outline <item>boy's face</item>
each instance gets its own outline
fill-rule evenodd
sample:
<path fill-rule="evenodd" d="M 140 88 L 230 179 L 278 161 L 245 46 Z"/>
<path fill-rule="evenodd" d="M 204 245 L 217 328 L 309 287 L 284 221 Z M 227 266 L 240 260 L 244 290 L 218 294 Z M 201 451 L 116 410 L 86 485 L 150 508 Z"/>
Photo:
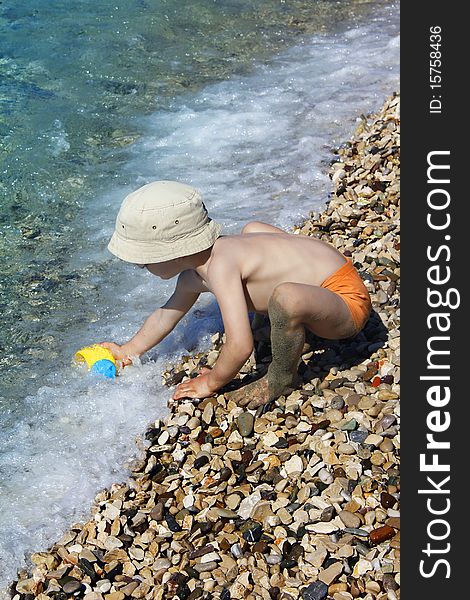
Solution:
<path fill-rule="evenodd" d="M 138 265 L 141 267 L 146 267 L 149 272 L 165 280 L 173 278 L 181 272 L 182 268 L 180 259 L 174 259 L 172 260 L 158 263 L 154 263 L 143 265 Z"/>

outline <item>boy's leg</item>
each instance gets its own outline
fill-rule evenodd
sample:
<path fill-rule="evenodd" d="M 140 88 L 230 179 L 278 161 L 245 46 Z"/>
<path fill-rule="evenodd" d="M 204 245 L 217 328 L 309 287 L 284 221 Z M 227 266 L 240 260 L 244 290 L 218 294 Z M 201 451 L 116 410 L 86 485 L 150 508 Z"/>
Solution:
<path fill-rule="evenodd" d="M 240 405 L 255 408 L 288 392 L 293 386 L 305 338 L 305 327 L 320 337 L 331 339 L 344 339 L 356 334 L 356 328 L 349 309 L 341 297 L 327 289 L 316 286 L 292 283 L 283 283 L 276 287 L 269 301 L 268 309 L 271 327 L 272 362 L 269 367 L 267 375 L 257 381 L 231 393 L 230 397 Z"/>

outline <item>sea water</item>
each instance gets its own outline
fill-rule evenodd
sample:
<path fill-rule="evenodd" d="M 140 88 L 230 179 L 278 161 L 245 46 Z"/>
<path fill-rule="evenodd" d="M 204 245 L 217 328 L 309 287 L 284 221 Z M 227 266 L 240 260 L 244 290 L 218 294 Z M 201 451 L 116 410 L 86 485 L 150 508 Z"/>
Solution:
<path fill-rule="evenodd" d="M 135 441 L 150 421 L 165 415 L 171 391 L 162 386 L 161 370 L 189 352 L 208 346 L 211 334 L 222 327 L 216 304 L 203 297 L 172 334 L 137 365 L 126 368 L 115 382 L 89 376 L 71 366 L 73 353 L 83 345 L 104 340 L 125 341 L 174 289 L 174 281 L 166 282 L 110 256 L 106 249 L 120 202 L 129 191 L 154 179 L 178 179 L 202 189 L 210 214 L 224 225 L 225 234 L 238 232 L 243 224 L 255 218 L 288 228 L 324 206 L 331 188 L 327 173 L 333 150 L 353 133 L 358 116 L 376 109 L 399 85 L 399 12 L 397 3 L 353 1 L 196 0 L 183 4 L 175 0 L 70 0 L 5 0 L 0 6 L 0 139 L 2 158 L 0 189 L 0 243 L 1 279 L 0 368 L 0 587 L 6 585 L 27 562 L 28 553 L 46 549 L 72 522 L 85 519 L 97 490 L 127 477 L 126 461 L 137 453 Z"/>

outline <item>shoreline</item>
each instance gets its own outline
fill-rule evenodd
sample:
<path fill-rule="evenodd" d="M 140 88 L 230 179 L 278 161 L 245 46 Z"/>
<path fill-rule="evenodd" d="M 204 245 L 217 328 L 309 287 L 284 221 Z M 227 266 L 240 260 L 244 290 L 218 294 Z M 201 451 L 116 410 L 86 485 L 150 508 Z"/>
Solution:
<path fill-rule="evenodd" d="M 322 600 L 328 596 L 338 600 L 360 597 L 394 600 L 399 597 L 399 296 L 399 96 L 393 96 L 376 115 L 362 121 L 352 140 L 342 145 L 330 173 L 335 191 L 323 212 L 294 229 L 295 233 L 322 237 L 353 259 L 368 288 L 375 312 L 363 331 L 353 341 L 335 342 L 309 338 L 300 363 L 301 387 L 264 410 L 245 411 L 220 395 L 197 402 L 169 403 L 170 415 L 152 424 L 146 432 L 145 456 L 133 463 L 132 478 L 96 495 L 89 522 L 73 526 L 49 551 L 33 554 L 34 571 L 20 571 L 18 581 L 12 584 L 12 596 L 17 600 L 77 597 L 89 600 L 124 600 L 130 598 L 246 598 Z M 269 337 L 265 322 L 254 324 L 256 350 L 240 373 L 245 377 L 262 373 L 269 361 Z M 215 362 L 223 336 L 215 334 L 212 349 L 163 374 L 168 385 L 173 385 L 203 365 Z"/>

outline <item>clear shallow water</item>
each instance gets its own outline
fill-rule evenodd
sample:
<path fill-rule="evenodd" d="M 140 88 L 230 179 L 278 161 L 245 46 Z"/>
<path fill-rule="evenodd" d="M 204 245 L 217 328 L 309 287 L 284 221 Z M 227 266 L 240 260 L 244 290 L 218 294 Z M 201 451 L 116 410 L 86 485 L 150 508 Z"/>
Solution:
<path fill-rule="evenodd" d="M 182 16 L 175 2 L 52 3 L 3 3 L 0 24 L 2 31 L 0 138 L 4 155 L 1 184 L 0 251 L 4 279 L 0 291 L 3 306 L 0 408 L 0 555 L 3 567 L 2 584 L 13 578 L 26 552 L 46 547 L 74 520 L 84 517 L 96 489 L 125 477 L 124 460 L 135 452 L 134 438 L 150 420 L 164 414 L 169 392 L 160 387 L 162 365 L 197 345 L 203 346 L 220 323 L 214 305 L 206 299 L 152 355 L 142 367 L 128 368 L 115 383 L 90 379 L 70 369 L 70 358 L 79 346 L 104 339 L 125 340 L 172 290 L 174 282 L 160 282 L 149 274 L 112 260 L 105 250 L 118 207 L 125 193 L 150 180 L 160 178 L 181 179 L 203 189 L 210 212 L 232 233 L 254 217 L 288 227 L 325 203 L 330 186 L 326 173 L 332 148 L 351 135 L 357 115 L 378 108 L 386 96 L 398 88 L 398 7 L 381 2 L 363 3 L 193 2 Z M 50 31 L 50 21 L 63 25 Z"/>

